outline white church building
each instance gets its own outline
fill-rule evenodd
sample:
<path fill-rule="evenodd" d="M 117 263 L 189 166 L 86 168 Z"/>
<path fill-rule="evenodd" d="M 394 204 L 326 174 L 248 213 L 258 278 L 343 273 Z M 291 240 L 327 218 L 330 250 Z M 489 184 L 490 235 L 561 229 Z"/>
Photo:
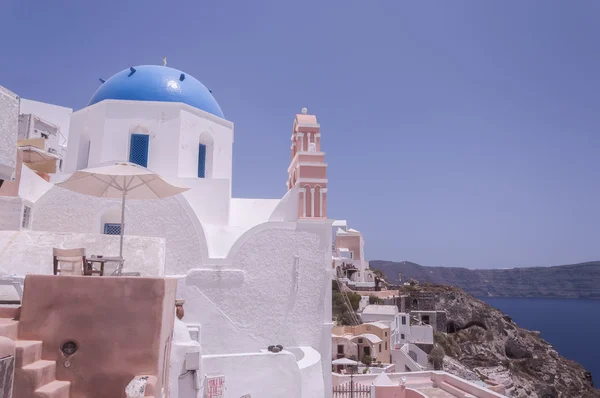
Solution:
<path fill-rule="evenodd" d="M 185 325 L 195 333 L 202 359 L 198 377 L 222 375 L 226 388 L 225 397 L 264 397 L 317 398 L 331 395 L 331 338 L 332 222 L 327 217 L 327 166 L 321 146 L 320 127 L 315 116 L 304 110 L 295 116 L 291 130 L 282 134 L 279 146 L 290 145 L 291 161 L 287 172 L 282 169 L 282 179 L 286 179 L 287 192 L 281 199 L 248 199 L 232 197 L 232 150 L 234 143 L 234 122 L 227 120 L 210 91 L 190 74 L 165 66 L 146 65 L 124 69 L 101 84 L 85 108 L 72 112 L 56 106 L 54 121 L 52 108 L 45 107 L 43 118 L 63 128 L 62 135 L 68 138 L 62 170 L 48 177 L 6 157 L 8 165 L 0 165 L 5 181 L 0 187 L 0 271 L 6 274 L 52 274 L 52 248 L 85 247 L 88 254 L 114 256 L 118 254 L 121 213 L 120 201 L 77 194 L 54 185 L 76 171 L 127 160 L 154 171 L 173 185 L 190 188 L 183 194 L 160 200 L 128 201 L 125 210 L 125 270 L 139 272 L 144 276 L 170 276 L 178 278 L 177 298 L 185 301 Z M 191 388 L 179 374 L 171 374 L 171 397 L 192 397 L 183 390 Z M 266 349 L 274 344 L 283 346 L 283 352 L 274 355 Z M 12 224 L 6 220 L 27 218 L 27 222 Z M 175 350 L 171 361 L 180 361 Z"/>

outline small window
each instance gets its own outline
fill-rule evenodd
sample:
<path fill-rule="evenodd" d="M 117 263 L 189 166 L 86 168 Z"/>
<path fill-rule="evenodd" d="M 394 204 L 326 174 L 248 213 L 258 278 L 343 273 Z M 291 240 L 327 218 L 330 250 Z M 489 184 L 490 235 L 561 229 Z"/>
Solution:
<path fill-rule="evenodd" d="M 337 348 L 337 353 L 340 354 L 344 354 L 344 346 L 342 345 L 338 345 Z"/>
<path fill-rule="evenodd" d="M 413 309 L 416 309 L 418 306 L 418 301 L 417 299 L 413 299 L 412 303 Z"/>
<path fill-rule="evenodd" d="M 30 225 L 31 215 L 31 207 L 27 206 L 24 206 L 22 223 L 22 227 L 25 229 L 29 229 Z"/>
<path fill-rule="evenodd" d="M 386 332 L 388 331 L 384 332 L 384 336 L 387 337 L 388 336 L 388 332 Z"/>
<path fill-rule="evenodd" d="M 205 178 L 206 170 L 206 145 L 204 144 L 199 144 L 198 161 L 198 177 L 201 178 Z"/>
<path fill-rule="evenodd" d="M 405 338 L 405 334 L 401 334 L 401 339 L 404 340 Z"/>
<path fill-rule="evenodd" d="M 386 340 L 385 345 L 385 350 L 388 350 L 388 344 Z"/>
<path fill-rule="evenodd" d="M 406 316 L 402 316 L 402 325 L 406 325 Z"/>
<path fill-rule="evenodd" d="M 361 338 L 359 338 L 358 341 L 359 344 L 362 344 L 363 343 L 363 339 Z"/>
<path fill-rule="evenodd" d="M 111 235 L 120 235 L 121 233 L 121 224 L 115 223 L 105 223 L 104 226 L 104 234 Z"/>
<path fill-rule="evenodd" d="M 145 134 L 131 134 L 130 147 L 130 152 L 129 161 L 144 167 L 147 167 L 148 160 L 149 140 L 149 135 Z"/>
<path fill-rule="evenodd" d="M 379 347 L 379 352 L 382 352 L 382 345 L 380 342 Z"/>
<path fill-rule="evenodd" d="M 429 315 L 422 315 L 421 320 L 422 322 L 426 324 L 430 324 L 430 319 Z"/>

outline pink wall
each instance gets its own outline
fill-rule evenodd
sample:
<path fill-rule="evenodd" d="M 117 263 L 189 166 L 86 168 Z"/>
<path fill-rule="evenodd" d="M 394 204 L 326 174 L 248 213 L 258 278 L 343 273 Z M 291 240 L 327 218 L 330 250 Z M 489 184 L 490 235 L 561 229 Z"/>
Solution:
<path fill-rule="evenodd" d="M 124 396 L 125 387 L 137 375 L 153 375 L 157 377 L 156 391 L 168 390 L 168 371 L 171 337 L 174 323 L 176 280 L 163 278 L 117 277 L 91 277 L 27 275 L 19 325 L 19 340 L 41 340 L 43 344 L 42 359 L 56 361 L 56 380 L 71 381 L 70 398 L 111 398 Z M 74 340 L 80 348 L 69 358 L 70 366 L 65 368 L 66 358 L 59 349 L 66 340 Z"/>
<path fill-rule="evenodd" d="M 301 178 L 320 179 L 325 179 L 326 177 L 326 167 L 318 166 L 300 166 L 300 172 Z"/>
<path fill-rule="evenodd" d="M 377 386 L 375 394 L 377 398 L 406 398 L 406 388 L 403 386 Z"/>
<path fill-rule="evenodd" d="M 345 235 L 341 236 L 336 236 L 336 248 L 346 248 L 354 252 L 354 259 L 360 260 L 360 236 L 356 235 L 352 236 L 353 235 Z"/>

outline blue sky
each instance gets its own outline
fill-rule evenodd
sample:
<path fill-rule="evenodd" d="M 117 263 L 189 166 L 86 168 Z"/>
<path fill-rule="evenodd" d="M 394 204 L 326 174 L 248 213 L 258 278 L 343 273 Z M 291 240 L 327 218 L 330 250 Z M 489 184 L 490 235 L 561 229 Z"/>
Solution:
<path fill-rule="evenodd" d="M 549 0 L 527 1 L 265 1 L 58 1 L 4 0 L 0 5 L 0 50 L 0 83 L 23 97 L 80 109 L 85 106 L 98 85 L 98 81 L 134 64 L 159 64 L 166 55 L 169 65 L 194 75 L 213 91 L 227 118 L 235 123 L 233 195 L 240 197 L 281 197 L 284 193 L 293 115 L 305 106 L 319 118 L 329 168 L 329 216 L 346 219 L 365 234 L 367 255 L 370 259 L 407 260 L 423 264 L 485 268 L 559 264 L 600 259 L 600 23 L 600 2 L 593 0 L 570 2 Z"/>

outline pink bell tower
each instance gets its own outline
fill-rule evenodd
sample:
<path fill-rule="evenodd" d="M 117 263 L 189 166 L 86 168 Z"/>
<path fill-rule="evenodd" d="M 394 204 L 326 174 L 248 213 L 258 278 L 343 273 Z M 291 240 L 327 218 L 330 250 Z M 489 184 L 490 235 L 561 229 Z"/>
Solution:
<path fill-rule="evenodd" d="M 303 108 L 301 114 L 296 114 L 291 139 L 291 163 L 288 169 L 288 178 L 287 185 L 288 191 L 297 187 L 298 195 L 298 217 L 307 219 L 322 218 L 327 218 L 327 181 L 325 157 L 325 153 L 321 151 L 321 141 L 320 126 L 315 115 L 307 114 L 307 109 Z"/>

